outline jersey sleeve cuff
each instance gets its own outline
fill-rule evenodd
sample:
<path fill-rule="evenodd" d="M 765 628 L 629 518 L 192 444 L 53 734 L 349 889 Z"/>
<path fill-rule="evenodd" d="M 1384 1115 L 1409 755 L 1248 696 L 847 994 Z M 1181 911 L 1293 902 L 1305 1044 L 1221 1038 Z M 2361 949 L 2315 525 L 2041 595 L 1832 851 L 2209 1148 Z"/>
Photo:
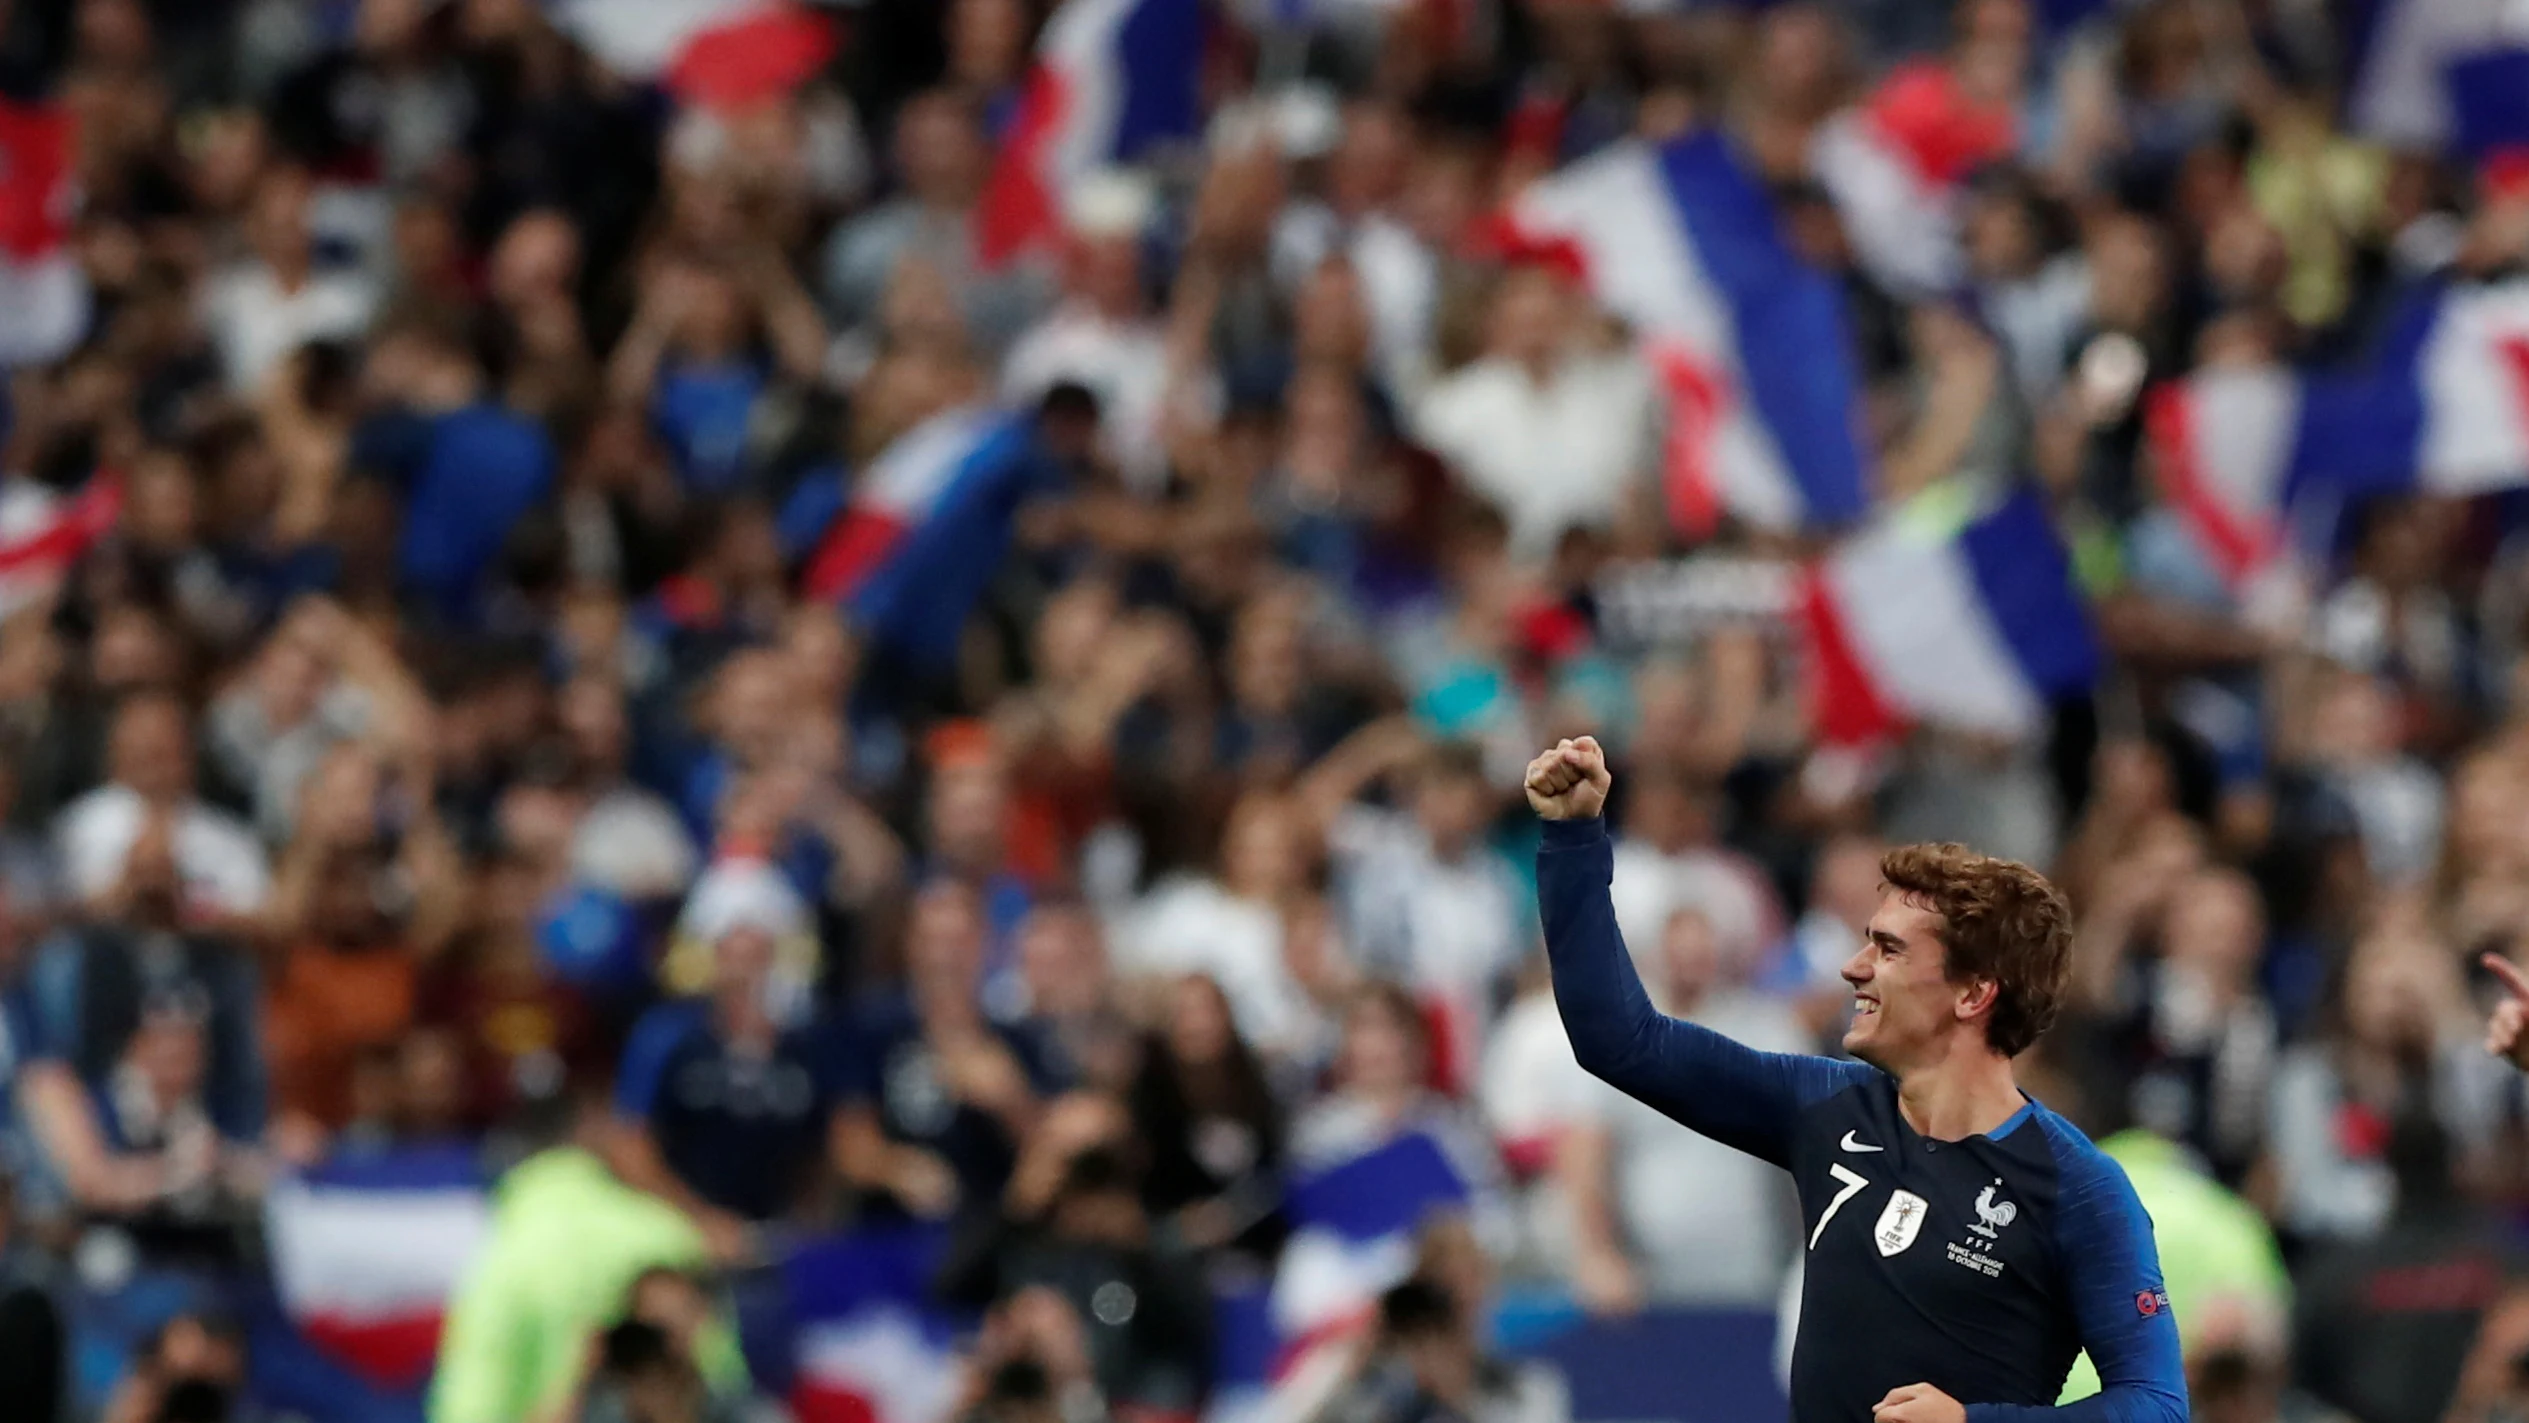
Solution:
<path fill-rule="evenodd" d="M 1543 821 L 1541 849 L 1547 851 L 1581 849 L 1604 843 L 1608 837 L 1604 815 Z"/>

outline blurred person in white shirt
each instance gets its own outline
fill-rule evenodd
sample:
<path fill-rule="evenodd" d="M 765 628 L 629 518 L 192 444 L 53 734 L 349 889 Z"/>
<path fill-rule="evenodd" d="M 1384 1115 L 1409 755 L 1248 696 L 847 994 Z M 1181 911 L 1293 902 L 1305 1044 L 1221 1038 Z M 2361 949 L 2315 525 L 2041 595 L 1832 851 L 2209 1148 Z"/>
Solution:
<path fill-rule="evenodd" d="M 312 186 L 303 171 L 276 168 L 256 189 L 245 225 L 251 256 L 215 274 L 205 289 L 203 316 L 233 389 L 253 390 L 287 357 L 309 341 L 357 337 L 366 331 L 379 297 L 374 281 L 356 271 L 319 268 L 309 216 Z"/>
<path fill-rule="evenodd" d="M 129 699 L 115 714 L 108 750 L 109 780 L 65 807 L 55 824 L 59 860 L 71 895 L 91 905 L 111 894 L 122 881 L 128 852 L 153 813 L 168 817 L 184 907 L 189 917 L 227 918 L 250 915 L 261 909 L 270 892 L 270 871 L 264 847 L 241 821 L 203 802 L 196 793 L 196 763 L 189 712 L 172 694 L 150 693 Z"/>
<path fill-rule="evenodd" d="M 1658 519 L 1652 506 L 1657 408 L 1650 372 L 1632 352 L 1612 342 L 1565 275 L 1540 262 L 1526 262 L 1505 272 L 1492 297 L 1481 358 L 1438 381 L 1413 409 L 1413 425 L 1420 440 L 1448 461 L 1466 487 L 1501 509 L 1510 523 L 1512 550 L 1523 563 L 1543 563 L 1572 529 L 1611 531 L 1623 520 Z"/>
<path fill-rule="evenodd" d="M 1163 881 L 1122 918 L 1113 937 L 1118 969 L 1135 976 L 1202 974 L 1218 982 L 1231 1003 L 1241 1034 L 1279 1068 L 1318 1062 L 1330 1032 L 1286 953 L 1309 892 L 1310 870 L 1315 854 L 1305 817 L 1287 796 L 1259 791 L 1244 796 L 1231 808 L 1222 835 L 1217 874 L 1182 874 Z"/>
<path fill-rule="evenodd" d="M 1067 244 L 1063 259 L 1063 297 L 1053 311 L 1016 341 L 1003 368 L 1002 393 L 1012 403 L 1034 405 L 1058 385 L 1077 384 L 1097 396 L 1109 454 L 1132 489 L 1155 494 L 1168 475 L 1163 423 L 1174 383 L 1166 325 L 1147 298 L 1142 263 L 1142 240 L 1157 211 L 1157 198 L 1145 180 L 1117 170 L 1087 175 L 1066 192 Z"/>

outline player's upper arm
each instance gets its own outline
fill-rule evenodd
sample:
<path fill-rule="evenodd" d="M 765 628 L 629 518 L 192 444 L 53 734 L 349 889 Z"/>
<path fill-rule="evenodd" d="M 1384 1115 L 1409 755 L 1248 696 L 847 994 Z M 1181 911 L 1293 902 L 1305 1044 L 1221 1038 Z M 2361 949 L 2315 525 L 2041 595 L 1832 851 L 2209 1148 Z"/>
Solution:
<path fill-rule="evenodd" d="M 2080 1342 L 2098 1370 L 2101 1392 L 2060 1408 L 2027 1411 L 2066 1423 L 2186 1423 L 2188 1402 L 2177 1327 L 2165 1291 L 2151 1222 L 2123 1169 L 2058 1119 L 2046 1122 L 2059 1170 L 2055 1238 Z M 2020 1412 L 1969 1409 L 1970 1423 L 2014 1423 Z"/>
<path fill-rule="evenodd" d="M 1556 1000 L 1577 1060 L 1594 1075 L 1700 1133 L 1776 1164 L 1788 1163 L 1790 1131 L 1800 1109 L 1837 1093 L 1874 1071 L 1860 1064 L 1795 1054 L 1760 1052 L 1700 1026 L 1661 1014 L 1652 1006 L 1616 924 L 1608 891 L 1612 870 L 1611 845 L 1600 820 L 1548 821 L 1538 854 L 1539 896 Z"/>

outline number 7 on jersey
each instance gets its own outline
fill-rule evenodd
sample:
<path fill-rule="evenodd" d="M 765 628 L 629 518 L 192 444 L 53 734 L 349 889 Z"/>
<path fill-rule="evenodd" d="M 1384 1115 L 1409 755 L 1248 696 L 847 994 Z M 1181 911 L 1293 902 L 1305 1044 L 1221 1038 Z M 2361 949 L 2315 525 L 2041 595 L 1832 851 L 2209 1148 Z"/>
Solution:
<path fill-rule="evenodd" d="M 1813 1251 L 1825 1227 L 1845 1202 L 1870 1184 L 1869 1180 L 1838 1162 L 1829 1165 L 1830 1175 L 1843 1185 L 1819 1217 L 1807 1247 Z"/>

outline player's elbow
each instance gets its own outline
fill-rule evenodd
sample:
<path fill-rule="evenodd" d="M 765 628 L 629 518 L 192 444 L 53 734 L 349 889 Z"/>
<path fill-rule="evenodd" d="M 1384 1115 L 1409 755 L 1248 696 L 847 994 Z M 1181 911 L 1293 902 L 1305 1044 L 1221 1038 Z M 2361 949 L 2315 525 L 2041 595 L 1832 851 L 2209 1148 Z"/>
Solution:
<path fill-rule="evenodd" d="M 1621 1024 L 1602 1021 L 1576 1021 L 1574 1016 L 1566 1013 L 1564 1022 L 1577 1065 L 1594 1077 L 1620 1089 L 1632 1091 L 1644 1074 L 1645 1065 L 1651 1056 L 1645 1049 L 1645 1036 L 1639 1024 Z"/>

